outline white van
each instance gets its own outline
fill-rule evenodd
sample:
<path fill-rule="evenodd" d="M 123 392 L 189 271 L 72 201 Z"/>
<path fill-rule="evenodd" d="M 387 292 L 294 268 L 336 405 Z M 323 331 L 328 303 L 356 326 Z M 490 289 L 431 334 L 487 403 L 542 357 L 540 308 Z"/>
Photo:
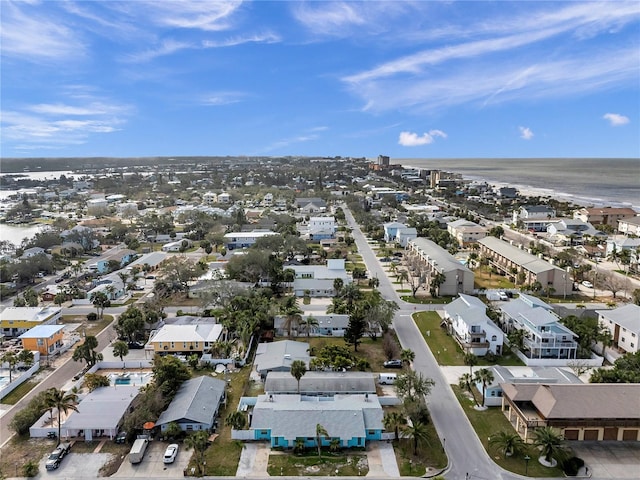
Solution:
<path fill-rule="evenodd" d="M 380 373 L 379 376 L 378 383 L 382 385 L 390 385 L 394 384 L 397 378 L 397 374 L 395 373 Z"/>
<path fill-rule="evenodd" d="M 143 458 L 149 442 L 147 438 L 139 438 L 135 440 L 133 445 L 130 451 L 128 456 L 130 463 L 135 464 L 140 463 Z"/>

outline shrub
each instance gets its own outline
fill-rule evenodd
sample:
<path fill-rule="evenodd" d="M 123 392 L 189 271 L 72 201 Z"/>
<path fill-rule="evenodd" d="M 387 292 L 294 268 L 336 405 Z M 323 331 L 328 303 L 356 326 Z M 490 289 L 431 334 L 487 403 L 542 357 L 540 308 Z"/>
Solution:
<path fill-rule="evenodd" d="M 38 463 L 37 463 L 32 460 L 29 460 L 23 467 L 23 476 L 28 477 L 35 477 L 39 472 L 39 468 Z"/>
<path fill-rule="evenodd" d="M 584 466 L 584 462 L 581 458 L 573 456 L 569 458 L 562 462 L 561 466 L 564 472 L 568 476 L 576 476 L 580 468 Z"/>
<path fill-rule="evenodd" d="M 87 314 L 86 317 L 88 321 L 96 321 L 98 317 L 98 316 L 96 312 L 91 312 Z"/>

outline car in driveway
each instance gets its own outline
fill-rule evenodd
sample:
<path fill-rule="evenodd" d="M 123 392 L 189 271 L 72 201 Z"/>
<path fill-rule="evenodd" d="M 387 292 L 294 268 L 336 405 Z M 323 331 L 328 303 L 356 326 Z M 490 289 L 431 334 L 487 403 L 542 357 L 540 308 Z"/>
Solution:
<path fill-rule="evenodd" d="M 116 444 L 123 444 L 126 442 L 127 436 L 127 432 L 125 431 L 120 431 L 116 436 L 114 440 Z"/>
<path fill-rule="evenodd" d="M 145 346 L 144 343 L 137 341 L 131 341 L 127 343 L 129 349 L 144 349 Z"/>
<path fill-rule="evenodd" d="M 54 470 L 58 468 L 62 460 L 69 452 L 71 447 L 70 443 L 60 443 L 52 453 L 48 457 L 45 464 L 46 470 Z"/>
<path fill-rule="evenodd" d="M 166 449 L 163 458 L 163 463 L 168 464 L 170 464 L 174 462 L 176 458 L 178 452 L 179 446 L 178 444 L 170 444 Z"/>
<path fill-rule="evenodd" d="M 402 368 L 403 364 L 402 365 L 402 360 L 398 359 L 393 359 L 391 360 L 385 361 L 383 364 L 384 368 Z"/>
<path fill-rule="evenodd" d="M 584 280 L 586 281 L 582 281 L 582 285 L 587 288 L 593 288 L 593 284 L 591 282 Z"/>

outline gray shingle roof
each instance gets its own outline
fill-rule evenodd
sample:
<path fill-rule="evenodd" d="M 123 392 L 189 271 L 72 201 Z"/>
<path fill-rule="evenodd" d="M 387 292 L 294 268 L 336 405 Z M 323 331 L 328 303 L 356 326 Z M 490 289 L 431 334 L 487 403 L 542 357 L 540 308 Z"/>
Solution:
<path fill-rule="evenodd" d="M 225 387 L 226 385 L 224 381 L 215 379 L 205 376 L 201 376 L 185 381 L 180 388 L 169 406 L 161 415 L 156 424 L 160 425 L 184 419 L 199 423 L 207 424 L 211 424 L 218 410 L 219 405 L 224 397 Z"/>
<path fill-rule="evenodd" d="M 367 372 L 323 372 L 309 371 L 300 379 L 300 392 L 304 394 L 351 394 L 376 393 L 375 377 L 373 373 Z M 298 393 L 298 387 L 296 379 L 288 372 L 269 372 L 265 382 L 265 392 L 273 394 L 284 393 Z"/>
<path fill-rule="evenodd" d="M 595 312 L 607 319 L 611 320 L 615 323 L 636 333 L 640 333 L 640 306 L 633 304 L 628 304 L 613 310 L 598 310 Z"/>
<path fill-rule="evenodd" d="M 442 269 L 443 273 L 459 270 L 472 272 L 471 271 L 447 251 L 432 241 L 422 237 L 414 238 L 409 242 L 428 255 L 431 260 L 437 264 L 438 269 Z"/>
<path fill-rule="evenodd" d="M 477 241 L 491 250 L 528 270 L 533 273 L 537 274 L 551 270 L 562 270 L 539 258 L 538 257 L 494 237 L 488 236 Z"/>
<path fill-rule="evenodd" d="M 262 372 L 277 368 L 285 367 L 289 367 L 294 360 L 302 360 L 308 365 L 310 359 L 309 350 L 309 344 L 305 342 L 300 342 L 285 340 L 283 341 L 268 343 L 263 343 L 259 344 L 256 352 L 255 363 L 257 372 Z"/>

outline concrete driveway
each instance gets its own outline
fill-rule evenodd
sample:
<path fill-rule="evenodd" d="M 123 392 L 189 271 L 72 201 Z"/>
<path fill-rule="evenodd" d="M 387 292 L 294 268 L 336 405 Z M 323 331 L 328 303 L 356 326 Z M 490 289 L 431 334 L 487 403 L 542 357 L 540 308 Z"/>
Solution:
<path fill-rule="evenodd" d="M 49 454 L 47 453 L 39 463 L 39 474 L 33 478 L 40 479 L 52 478 L 67 479 L 99 478 L 99 469 L 113 456 L 107 453 L 74 453 L 73 449 L 61 462 L 59 466 L 56 470 L 47 471 L 45 464 Z"/>
<path fill-rule="evenodd" d="M 191 457 L 191 452 L 184 449 L 182 444 L 180 444 L 180 449 L 174 463 L 165 465 L 163 461 L 164 452 L 169 443 L 155 440 L 150 443 L 141 463 L 133 465 L 125 458 L 121 466 L 117 472 L 113 477 L 141 478 L 165 478 L 170 477 L 175 478 L 183 476 L 183 471 L 187 466 Z"/>
<path fill-rule="evenodd" d="M 569 442 L 570 447 L 573 449 L 575 455 L 585 461 L 585 465 L 589 468 L 589 475 L 595 478 L 608 479 L 639 479 L 640 451 L 640 445 L 636 442 L 582 442 Z"/>

